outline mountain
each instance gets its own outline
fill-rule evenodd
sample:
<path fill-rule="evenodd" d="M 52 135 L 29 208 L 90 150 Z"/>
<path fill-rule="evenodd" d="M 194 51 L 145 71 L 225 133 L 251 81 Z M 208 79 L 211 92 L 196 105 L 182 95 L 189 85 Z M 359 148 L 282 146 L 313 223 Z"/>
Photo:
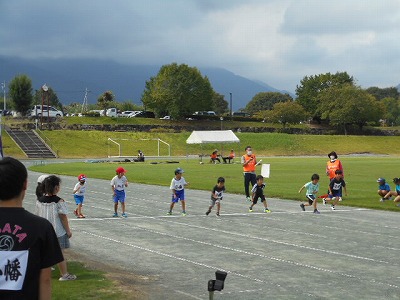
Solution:
<path fill-rule="evenodd" d="M 145 83 L 151 76 L 156 76 L 161 66 L 157 65 L 136 65 L 122 64 L 107 60 L 81 59 L 23 59 L 15 57 L 0 56 L 0 80 L 8 83 L 17 75 L 26 74 L 32 81 L 33 89 L 39 89 L 45 83 L 54 90 L 63 104 L 68 104 L 73 102 L 82 103 L 84 98 L 85 88 L 89 90 L 88 103 L 96 103 L 98 96 L 107 90 L 113 91 L 117 101 L 131 101 L 140 105 L 140 98 L 145 87 Z M 230 93 L 232 93 L 232 106 L 234 111 L 245 107 L 250 100 L 259 92 L 288 92 L 278 90 L 264 83 L 248 79 L 221 68 L 199 68 L 200 72 L 209 79 L 215 91 L 225 96 L 226 101 L 230 102 Z"/>

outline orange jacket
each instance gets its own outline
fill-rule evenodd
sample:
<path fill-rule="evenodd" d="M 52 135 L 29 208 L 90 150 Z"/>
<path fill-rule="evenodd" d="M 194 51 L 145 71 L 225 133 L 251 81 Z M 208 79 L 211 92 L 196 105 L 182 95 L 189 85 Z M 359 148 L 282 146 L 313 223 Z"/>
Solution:
<path fill-rule="evenodd" d="M 326 169 L 326 173 L 329 177 L 330 181 L 331 180 L 335 177 L 335 172 L 336 170 L 340 170 L 343 172 L 343 169 L 342 165 L 340 161 L 340 160 L 337 159 L 333 162 L 330 161 L 330 159 L 327 163 Z M 344 177 L 344 173 L 343 173 L 343 177 Z"/>
<path fill-rule="evenodd" d="M 244 156 L 243 154 L 244 162 L 245 162 L 249 161 L 243 165 L 243 171 L 246 172 L 255 172 L 256 162 L 256 158 L 254 154 L 250 155 L 250 156 L 246 154 Z M 253 158 L 251 161 L 250 158 Z"/>

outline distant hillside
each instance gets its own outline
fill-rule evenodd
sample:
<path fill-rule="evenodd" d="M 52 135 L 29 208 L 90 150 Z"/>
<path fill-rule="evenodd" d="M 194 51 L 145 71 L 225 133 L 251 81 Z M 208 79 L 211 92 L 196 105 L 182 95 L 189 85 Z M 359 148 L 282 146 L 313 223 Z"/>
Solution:
<path fill-rule="evenodd" d="M 46 59 L 36 60 L 30 60 L 11 57 L 0 56 L 0 81 L 6 80 L 6 83 L 10 82 L 14 77 L 20 74 L 25 74 L 31 78 L 34 89 L 38 89 L 45 83 L 54 89 L 63 104 L 75 102 L 81 103 L 83 100 L 85 87 L 90 90 L 88 98 L 89 103 L 96 103 L 98 96 L 107 90 L 112 90 L 116 97 L 117 101 L 125 101 L 130 100 L 139 105 L 146 80 L 157 74 L 161 66 L 143 65 L 123 65 L 112 61 L 72 59 L 58 59 L 50 60 Z M 286 91 L 280 91 L 264 83 L 250 80 L 244 77 L 236 75 L 228 70 L 217 68 L 199 68 L 203 76 L 207 76 L 216 92 L 225 95 L 225 99 L 229 102 L 231 92 L 234 111 L 245 107 L 255 94 L 262 92 L 276 91 L 287 93 Z"/>

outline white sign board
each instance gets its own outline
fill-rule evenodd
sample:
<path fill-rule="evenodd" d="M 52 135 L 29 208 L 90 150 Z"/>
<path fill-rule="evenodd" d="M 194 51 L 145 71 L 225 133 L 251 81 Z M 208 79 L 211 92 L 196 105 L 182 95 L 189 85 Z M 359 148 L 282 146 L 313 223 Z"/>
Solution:
<path fill-rule="evenodd" d="M 269 178 L 270 176 L 270 164 L 262 164 L 261 171 L 261 175 L 265 178 Z"/>

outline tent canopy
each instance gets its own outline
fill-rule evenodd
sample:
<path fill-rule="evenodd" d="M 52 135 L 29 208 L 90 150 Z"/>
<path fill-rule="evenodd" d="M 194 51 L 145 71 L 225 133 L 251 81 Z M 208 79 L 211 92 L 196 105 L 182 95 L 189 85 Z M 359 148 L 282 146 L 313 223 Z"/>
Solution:
<path fill-rule="evenodd" d="M 194 144 L 217 143 L 239 143 L 240 141 L 234 133 L 230 130 L 221 130 L 217 131 L 193 131 L 191 135 L 189 137 L 186 142 L 188 144 Z"/>

